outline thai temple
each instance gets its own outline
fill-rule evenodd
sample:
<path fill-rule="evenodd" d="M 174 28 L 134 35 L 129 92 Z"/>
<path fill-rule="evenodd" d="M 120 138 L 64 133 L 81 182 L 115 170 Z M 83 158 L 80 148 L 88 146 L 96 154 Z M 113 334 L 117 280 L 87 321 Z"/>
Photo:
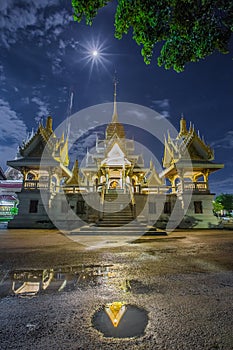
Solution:
<path fill-rule="evenodd" d="M 168 130 L 164 145 L 164 153 L 162 159 L 163 169 L 159 174 L 151 160 L 149 167 L 145 166 L 143 156 L 135 152 L 135 141 L 127 138 L 123 120 L 118 116 L 115 85 L 113 112 L 105 131 L 105 137 L 101 141 L 96 135 L 96 144 L 93 152 L 87 152 L 84 164 L 80 168 L 77 160 L 73 163 L 72 171 L 69 165 L 69 157 L 68 138 L 63 135 L 57 136 L 53 129 L 53 118 L 49 116 L 44 127 L 41 123 L 31 138 L 20 147 L 18 158 L 7 162 L 8 166 L 20 171 L 23 177 L 22 191 L 18 194 L 19 204 L 19 213 L 9 224 L 9 228 L 42 228 L 63 227 L 68 230 L 77 227 L 89 229 L 101 228 L 105 230 L 115 227 L 128 227 L 133 230 L 137 227 L 152 227 L 165 229 L 168 223 L 173 228 L 213 228 L 217 226 L 218 222 L 212 211 L 212 203 L 214 196 L 209 187 L 209 176 L 213 172 L 223 168 L 223 164 L 214 164 L 214 152 L 205 142 L 195 130 L 191 123 L 189 129 L 183 116 L 180 121 L 180 128 L 176 137 L 171 137 Z"/>

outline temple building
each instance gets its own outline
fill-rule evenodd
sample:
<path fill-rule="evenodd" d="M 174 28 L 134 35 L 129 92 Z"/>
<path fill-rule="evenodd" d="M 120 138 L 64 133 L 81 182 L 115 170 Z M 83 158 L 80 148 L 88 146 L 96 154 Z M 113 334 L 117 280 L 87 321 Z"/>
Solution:
<path fill-rule="evenodd" d="M 124 124 L 119 121 L 116 98 L 116 83 L 115 85 L 112 119 L 105 129 L 105 137 L 101 141 L 97 135 L 94 151 L 87 151 L 84 163 L 80 169 L 76 160 L 71 171 L 69 167 L 68 140 L 64 135 L 59 137 L 55 135 L 52 124 L 52 117 L 48 117 L 45 126 L 39 125 L 38 130 L 19 148 L 19 157 L 6 163 L 11 167 L 21 172 L 23 176 L 23 185 L 22 190 L 19 194 L 19 215 L 9 223 L 9 227 L 28 228 L 47 228 L 56 226 L 59 228 L 63 225 L 70 228 L 84 225 L 97 228 L 122 227 L 129 226 L 132 230 L 138 225 L 150 226 L 165 228 L 170 219 L 175 226 L 182 228 L 207 228 L 216 227 L 217 221 L 212 212 L 212 201 L 214 197 L 209 188 L 209 175 L 213 172 L 223 168 L 223 164 L 215 164 L 213 151 L 199 135 L 191 123 L 189 129 L 183 116 L 180 121 L 180 130 L 175 139 L 168 134 L 165 139 L 163 161 L 163 171 L 158 173 L 151 160 L 149 167 L 145 167 L 143 156 L 136 153 L 134 141 L 127 139 Z M 76 216 L 81 219 L 83 223 L 77 223 Z M 181 220 L 176 219 L 176 214 Z"/>
<path fill-rule="evenodd" d="M 21 180 L 15 180 L 8 178 L 8 174 L 4 173 L 1 167 L 0 168 L 0 224 L 5 223 L 13 219 L 16 214 L 17 216 L 18 210 L 17 206 L 18 204 L 17 193 L 21 191 L 22 184 Z"/>

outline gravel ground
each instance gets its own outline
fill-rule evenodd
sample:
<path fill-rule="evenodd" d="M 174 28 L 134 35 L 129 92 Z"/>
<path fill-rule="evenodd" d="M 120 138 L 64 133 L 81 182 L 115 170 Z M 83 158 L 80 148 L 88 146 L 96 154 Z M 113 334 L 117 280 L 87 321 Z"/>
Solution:
<path fill-rule="evenodd" d="M 55 230 L 0 230 L 0 349 L 34 349 L 107 350 L 121 349 L 173 350 L 229 350 L 233 349 L 232 317 L 233 313 L 233 231 L 177 231 L 166 237 L 144 237 L 121 247 L 88 250 L 83 246 L 72 241 Z M 10 293 L 9 278 L 11 270 L 38 269 L 55 269 L 71 267 L 85 269 L 94 265 L 106 266 L 110 264 L 110 277 L 100 279 L 96 282 L 89 280 L 85 283 L 77 283 L 59 293 L 54 289 L 49 292 L 44 291 L 32 298 L 21 298 Z M 106 338 L 91 326 L 93 314 L 104 305 L 114 301 L 122 301 L 145 309 L 148 313 L 149 321 L 144 334 L 138 338 L 126 339 Z M 126 292 L 124 287 L 126 278 L 132 287 Z"/>

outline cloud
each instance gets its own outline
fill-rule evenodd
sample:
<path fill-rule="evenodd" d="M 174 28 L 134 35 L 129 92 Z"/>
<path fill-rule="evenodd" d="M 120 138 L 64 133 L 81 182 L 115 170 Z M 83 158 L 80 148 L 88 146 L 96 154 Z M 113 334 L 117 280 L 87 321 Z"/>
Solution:
<path fill-rule="evenodd" d="M 14 143 L 15 142 L 21 142 L 24 137 L 25 139 L 27 128 L 24 122 L 20 119 L 18 117 L 15 111 L 11 109 L 9 103 L 1 99 L 0 100 L 0 126 L 1 124 L 0 133 L 0 141 L 5 142 L 9 140 Z"/>
<path fill-rule="evenodd" d="M 135 116 L 138 118 L 136 119 L 143 120 L 147 119 L 147 115 L 143 112 L 135 109 L 130 109 L 132 110 L 128 110 L 126 113 L 126 115 Z"/>
<path fill-rule="evenodd" d="M 55 13 L 46 18 L 45 25 L 45 29 L 46 31 L 50 30 L 54 30 L 58 28 L 59 27 L 64 27 L 71 19 L 72 21 L 72 16 L 68 14 L 66 10 L 62 10 L 60 11 Z"/>
<path fill-rule="evenodd" d="M 16 158 L 15 157 L 17 152 L 18 144 L 16 143 L 11 144 L 13 145 L 8 146 L 0 145 L 1 162 L 0 165 L 3 169 L 6 169 L 7 165 L 8 164 L 6 164 L 8 160 L 12 160 Z"/>
<path fill-rule="evenodd" d="M 38 97 L 34 97 L 30 100 L 38 106 L 38 112 L 36 117 L 35 118 L 35 119 L 37 122 L 41 120 L 41 118 L 42 118 L 49 115 L 49 107 L 48 103 L 47 103 L 43 101 L 39 98 Z"/>
<path fill-rule="evenodd" d="M 67 8 L 62 7 L 60 0 L 8 0 L 6 1 L 0 0 L 0 48 L 2 47 L 10 50 L 13 45 L 25 45 L 26 47 L 32 44 L 36 52 L 43 55 L 42 60 L 48 58 L 50 62 L 49 66 L 54 75 L 61 74 L 64 69 L 64 59 L 67 48 L 74 48 L 74 43 L 77 47 L 77 44 L 68 32 L 70 28 L 69 23 L 74 21 L 69 5 Z M 34 56 L 32 55 L 28 55 L 28 60 Z M 43 48 L 43 50 L 37 51 L 37 48 Z M 0 80 L 1 78 L 1 70 L 0 72 Z"/>
<path fill-rule="evenodd" d="M 231 130 L 232 131 L 228 131 L 223 138 L 219 138 L 221 139 L 215 141 L 210 144 L 211 147 L 217 148 L 232 149 L 233 147 L 233 131 Z"/>
<path fill-rule="evenodd" d="M 166 118 L 170 118 L 170 104 L 169 99 L 164 99 L 160 100 L 152 100 L 151 103 L 152 103 L 150 107 L 151 108 L 157 111 L 162 117 Z"/>
<path fill-rule="evenodd" d="M 164 99 L 160 100 L 153 100 L 152 103 L 153 104 L 157 106 L 161 109 L 166 109 L 164 108 L 168 109 L 170 108 L 169 101 L 168 99 Z"/>
<path fill-rule="evenodd" d="M 57 0 L 9 0 L 5 1 L 0 1 L 0 10 L 1 14 L 0 19 L 0 29 L 1 33 L 0 38 L 0 45 L 9 49 L 11 45 L 19 41 L 23 41 L 25 38 L 32 40 L 36 39 L 39 46 L 58 40 L 57 36 L 65 30 L 67 23 L 73 20 L 72 15 L 68 13 L 68 11 L 59 7 L 61 1 Z M 45 19 L 45 12 L 50 8 L 53 13 Z"/>
<path fill-rule="evenodd" d="M 217 194 L 224 193 L 233 193 L 233 175 L 229 176 L 226 179 L 214 181 L 210 180 L 210 187 L 212 191 L 210 192 L 213 192 Z"/>
<path fill-rule="evenodd" d="M 4 68 L 3 65 L 0 64 L 0 82 L 3 83 L 6 81 L 6 77 L 4 72 Z"/>
<path fill-rule="evenodd" d="M 29 105 L 30 101 L 29 97 L 23 97 L 22 99 L 21 97 L 21 102 L 25 105 Z"/>

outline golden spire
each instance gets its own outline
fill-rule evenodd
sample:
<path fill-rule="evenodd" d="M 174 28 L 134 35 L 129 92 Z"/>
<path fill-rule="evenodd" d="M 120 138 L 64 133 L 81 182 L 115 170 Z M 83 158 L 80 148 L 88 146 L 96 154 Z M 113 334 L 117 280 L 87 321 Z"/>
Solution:
<path fill-rule="evenodd" d="M 116 76 L 114 79 L 114 108 L 112 118 L 112 123 L 117 123 L 118 121 L 117 106 L 116 98 L 117 94 L 116 89 L 117 83 Z"/>
<path fill-rule="evenodd" d="M 117 110 L 116 93 L 117 80 L 115 76 L 114 79 L 114 108 L 113 112 L 112 119 L 111 123 L 107 126 L 105 134 L 106 135 L 106 139 L 111 139 L 115 134 L 120 138 L 125 138 L 125 133 L 123 125 L 119 123 L 118 118 Z"/>
<path fill-rule="evenodd" d="M 53 120 L 51 116 L 48 116 L 46 122 L 46 130 L 51 133 L 53 132 L 52 125 Z"/>
<path fill-rule="evenodd" d="M 187 135 L 187 132 L 186 121 L 183 116 L 183 113 L 180 121 L 180 128 L 179 137 Z"/>
<path fill-rule="evenodd" d="M 150 161 L 150 170 L 153 170 L 154 165 L 152 159 Z"/>

